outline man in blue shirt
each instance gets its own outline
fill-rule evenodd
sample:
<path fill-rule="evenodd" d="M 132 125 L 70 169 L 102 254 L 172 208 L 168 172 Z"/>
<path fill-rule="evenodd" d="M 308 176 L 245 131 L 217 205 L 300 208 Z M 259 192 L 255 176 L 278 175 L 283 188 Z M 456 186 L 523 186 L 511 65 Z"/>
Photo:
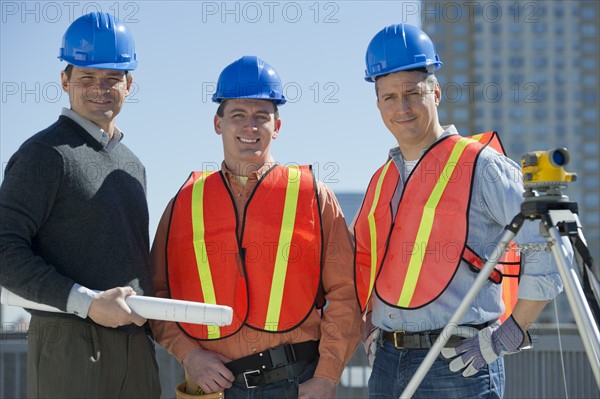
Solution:
<path fill-rule="evenodd" d="M 418 28 L 405 24 L 384 27 L 373 39 L 366 52 L 366 80 L 375 83 L 377 105 L 384 123 L 399 145 L 390 151 L 390 161 L 374 175 L 354 225 L 356 241 L 357 292 L 367 319 L 366 328 L 368 353 L 374 362 L 369 384 L 369 398 L 398 398 L 478 276 L 476 264 L 490 257 L 504 228 L 520 210 L 523 190 L 519 166 L 498 151 L 501 147 L 492 133 L 471 138 L 461 137 L 453 125 L 441 126 L 437 111 L 443 93 L 434 73 L 442 64 L 429 37 Z M 454 359 L 438 357 L 414 395 L 420 398 L 447 398 L 502 397 L 504 392 L 504 365 L 502 355 L 519 351 L 530 344 L 528 329 L 548 302 L 562 291 L 562 284 L 549 252 L 521 253 L 522 266 L 517 300 L 511 315 L 501 324 L 500 319 L 505 312 L 501 284 L 488 280 L 460 322 L 456 336 L 449 337 L 447 346 Z M 546 241 L 538 235 L 538 223 L 526 223 L 515 241 L 526 243 Z"/>

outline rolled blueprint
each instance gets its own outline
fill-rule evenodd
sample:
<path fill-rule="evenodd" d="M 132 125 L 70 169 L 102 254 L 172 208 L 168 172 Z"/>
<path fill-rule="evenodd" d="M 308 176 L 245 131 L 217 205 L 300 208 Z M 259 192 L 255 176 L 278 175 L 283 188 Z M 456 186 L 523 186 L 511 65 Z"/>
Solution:
<path fill-rule="evenodd" d="M 181 322 L 196 324 L 208 324 L 212 325 L 223 326 L 231 324 L 233 315 L 232 309 L 227 306 L 208 304 L 196 302 L 144 296 L 133 295 L 125 298 L 127 305 L 137 314 L 147 319 Z M 13 306 L 17 306 L 29 309 L 51 312 L 55 312 L 66 313 L 56 308 L 48 305 L 37 303 L 23 298 L 2 287 L 0 297 L 0 303 Z"/>

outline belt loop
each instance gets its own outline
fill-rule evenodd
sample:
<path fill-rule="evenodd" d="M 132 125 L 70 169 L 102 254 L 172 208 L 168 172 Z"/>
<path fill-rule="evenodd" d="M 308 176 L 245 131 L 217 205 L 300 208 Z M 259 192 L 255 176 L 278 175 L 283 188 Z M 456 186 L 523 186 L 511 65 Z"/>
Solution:
<path fill-rule="evenodd" d="M 287 381 L 291 383 L 295 381 L 295 375 L 292 364 L 288 364 L 286 367 L 287 375 Z"/>
<path fill-rule="evenodd" d="M 431 338 L 431 334 L 427 333 L 429 334 L 425 334 L 425 336 L 423 337 L 426 344 L 427 348 L 431 348 L 433 346 L 433 342 Z"/>
<path fill-rule="evenodd" d="M 292 344 L 286 344 L 285 347 L 286 356 L 289 363 L 295 363 L 297 360 L 296 351 L 295 353 L 294 345 Z"/>

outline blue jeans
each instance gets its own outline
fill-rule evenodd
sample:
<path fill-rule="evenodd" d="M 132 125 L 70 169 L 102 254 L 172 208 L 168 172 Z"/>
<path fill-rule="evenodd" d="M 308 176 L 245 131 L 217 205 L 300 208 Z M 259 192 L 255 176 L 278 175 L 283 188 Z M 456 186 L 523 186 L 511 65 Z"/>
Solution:
<path fill-rule="evenodd" d="M 231 388 L 225 390 L 225 399 L 297 399 L 298 395 L 299 385 L 304 382 L 312 378 L 316 369 L 317 360 L 304 369 L 301 374 L 295 377 L 292 381 L 284 380 L 259 387 L 253 388 L 247 388 L 244 382 L 235 382 Z"/>
<path fill-rule="evenodd" d="M 414 394 L 412 398 L 435 399 L 443 398 L 448 399 L 455 398 L 459 399 L 476 398 L 502 398 L 504 394 L 505 378 L 503 357 L 484 367 L 476 375 L 464 378 L 460 372 L 456 373 L 450 371 L 449 366 L 450 361 L 439 355 Z M 396 349 L 392 343 L 385 341 L 383 347 L 378 345 L 371 376 L 368 383 L 369 399 L 398 399 L 428 352 L 428 349 Z"/>

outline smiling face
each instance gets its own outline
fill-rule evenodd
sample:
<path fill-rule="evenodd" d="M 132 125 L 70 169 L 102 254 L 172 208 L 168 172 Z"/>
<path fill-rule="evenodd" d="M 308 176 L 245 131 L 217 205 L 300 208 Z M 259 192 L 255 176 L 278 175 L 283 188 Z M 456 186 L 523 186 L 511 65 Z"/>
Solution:
<path fill-rule="evenodd" d="M 247 176 L 252 172 L 257 170 L 266 163 L 274 162 L 269 152 L 272 140 L 276 138 L 279 132 L 281 120 L 275 118 L 275 106 L 271 101 L 250 99 L 229 99 L 223 109 L 223 116 L 215 115 L 214 122 L 215 132 L 222 136 L 225 162 L 228 169 L 241 176 Z"/>
<path fill-rule="evenodd" d="M 63 90 L 68 93 L 71 109 L 78 114 L 94 123 L 112 136 L 116 117 L 119 113 L 126 97 L 129 93 L 132 81 L 131 77 L 127 78 L 126 71 L 73 67 L 70 76 L 62 70 L 61 79 Z"/>
<path fill-rule="evenodd" d="M 427 74 L 419 71 L 401 71 L 380 77 L 375 81 L 378 99 L 377 105 L 384 123 L 396 139 L 406 160 L 414 160 L 419 158 L 422 151 L 428 148 L 444 132 L 439 123 L 437 111 L 441 96 L 441 90 L 439 85 L 434 79 L 432 83 L 427 81 Z"/>

